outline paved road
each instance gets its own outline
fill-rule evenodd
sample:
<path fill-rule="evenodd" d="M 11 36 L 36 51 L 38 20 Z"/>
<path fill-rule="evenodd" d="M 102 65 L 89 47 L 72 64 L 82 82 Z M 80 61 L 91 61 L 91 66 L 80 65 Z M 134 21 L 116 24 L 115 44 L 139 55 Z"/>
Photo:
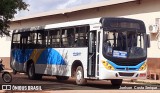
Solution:
<path fill-rule="evenodd" d="M 74 79 L 70 79 L 66 81 L 60 81 L 56 80 L 56 78 L 52 76 L 43 76 L 43 79 L 41 80 L 29 80 L 27 76 L 28 75 L 22 74 L 16 74 L 18 75 L 13 75 L 13 79 L 11 83 L 8 83 L 11 84 L 13 87 L 13 85 L 18 86 L 41 86 L 42 90 L 48 91 L 53 90 L 51 91 L 67 90 L 95 90 L 95 91 L 100 90 L 119 90 L 119 87 L 117 87 L 111 86 L 111 85 L 110 81 L 103 80 L 101 81 L 97 81 L 89 80 L 87 85 L 83 86 L 79 86 L 75 84 L 75 80 Z M 144 84 L 140 83 L 142 84 L 127 82 L 123 82 L 122 87 L 121 85 L 121 89 L 126 90 L 130 89 L 134 90 L 140 88 L 138 89 L 145 90 L 142 88 L 146 88 L 146 86 L 149 88 L 156 88 L 160 89 L 160 85 L 156 85 Z M 3 82 L 1 76 L 0 79 L 0 84 L 5 85 L 3 84 L 7 85 L 7 83 L 5 83 Z"/>

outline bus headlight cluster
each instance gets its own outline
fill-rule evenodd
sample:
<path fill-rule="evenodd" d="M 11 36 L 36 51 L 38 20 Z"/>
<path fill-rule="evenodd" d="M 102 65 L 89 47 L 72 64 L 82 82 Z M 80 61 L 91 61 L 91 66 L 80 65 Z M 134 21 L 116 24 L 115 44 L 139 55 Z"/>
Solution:
<path fill-rule="evenodd" d="M 147 67 L 147 63 L 146 62 L 140 67 L 139 71 L 142 71 L 146 69 Z"/>
<path fill-rule="evenodd" d="M 106 61 L 102 61 L 102 63 L 105 67 L 106 69 L 110 70 L 114 70 L 114 67 Z"/>

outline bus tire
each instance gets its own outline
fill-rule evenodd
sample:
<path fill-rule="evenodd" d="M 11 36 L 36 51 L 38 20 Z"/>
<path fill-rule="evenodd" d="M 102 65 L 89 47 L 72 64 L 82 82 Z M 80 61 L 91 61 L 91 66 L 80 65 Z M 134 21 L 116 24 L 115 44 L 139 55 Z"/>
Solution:
<path fill-rule="evenodd" d="M 34 77 L 36 77 L 34 64 L 32 62 L 31 64 L 29 64 L 28 71 L 27 75 L 28 73 L 28 78 L 32 80 L 37 79 Z"/>
<path fill-rule="evenodd" d="M 30 65 L 29 63 L 28 71 L 27 75 L 28 73 L 28 78 L 32 80 L 38 80 L 42 79 L 42 76 L 44 75 L 40 74 L 36 74 L 35 72 L 35 68 L 33 63 L 31 63 Z"/>
<path fill-rule="evenodd" d="M 66 76 L 56 76 L 56 79 L 60 81 L 67 80 L 70 78 Z"/>
<path fill-rule="evenodd" d="M 123 79 L 112 79 L 111 82 L 112 86 L 120 86 L 122 83 Z"/>
<path fill-rule="evenodd" d="M 82 67 L 83 66 L 78 66 L 76 70 L 76 84 L 79 85 L 85 85 L 87 81 L 84 77 L 84 71 Z"/>

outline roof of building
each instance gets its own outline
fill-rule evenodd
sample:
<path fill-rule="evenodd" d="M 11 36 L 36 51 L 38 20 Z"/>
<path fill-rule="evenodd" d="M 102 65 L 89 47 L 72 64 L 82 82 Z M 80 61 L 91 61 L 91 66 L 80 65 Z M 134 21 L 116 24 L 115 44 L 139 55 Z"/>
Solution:
<path fill-rule="evenodd" d="M 69 13 L 82 10 L 94 8 L 105 6 L 113 5 L 123 3 L 134 1 L 137 1 L 135 0 L 108 0 L 106 1 L 97 3 L 93 3 L 88 5 L 84 5 L 71 8 L 63 9 L 54 10 L 54 11 L 45 12 L 34 15 L 27 16 L 13 19 L 12 21 L 18 21 L 23 20 L 36 18 L 41 17 L 53 15 L 62 14 Z"/>

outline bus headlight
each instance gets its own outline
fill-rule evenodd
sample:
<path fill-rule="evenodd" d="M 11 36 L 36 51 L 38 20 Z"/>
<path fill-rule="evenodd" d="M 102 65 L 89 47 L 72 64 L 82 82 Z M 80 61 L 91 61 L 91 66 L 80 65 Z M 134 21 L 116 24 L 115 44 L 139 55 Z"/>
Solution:
<path fill-rule="evenodd" d="M 102 61 L 102 63 L 105 67 L 106 69 L 110 70 L 114 70 L 114 67 L 106 61 Z"/>
<path fill-rule="evenodd" d="M 146 69 L 147 67 L 147 63 L 145 62 L 139 69 L 139 71 L 142 71 Z"/>

